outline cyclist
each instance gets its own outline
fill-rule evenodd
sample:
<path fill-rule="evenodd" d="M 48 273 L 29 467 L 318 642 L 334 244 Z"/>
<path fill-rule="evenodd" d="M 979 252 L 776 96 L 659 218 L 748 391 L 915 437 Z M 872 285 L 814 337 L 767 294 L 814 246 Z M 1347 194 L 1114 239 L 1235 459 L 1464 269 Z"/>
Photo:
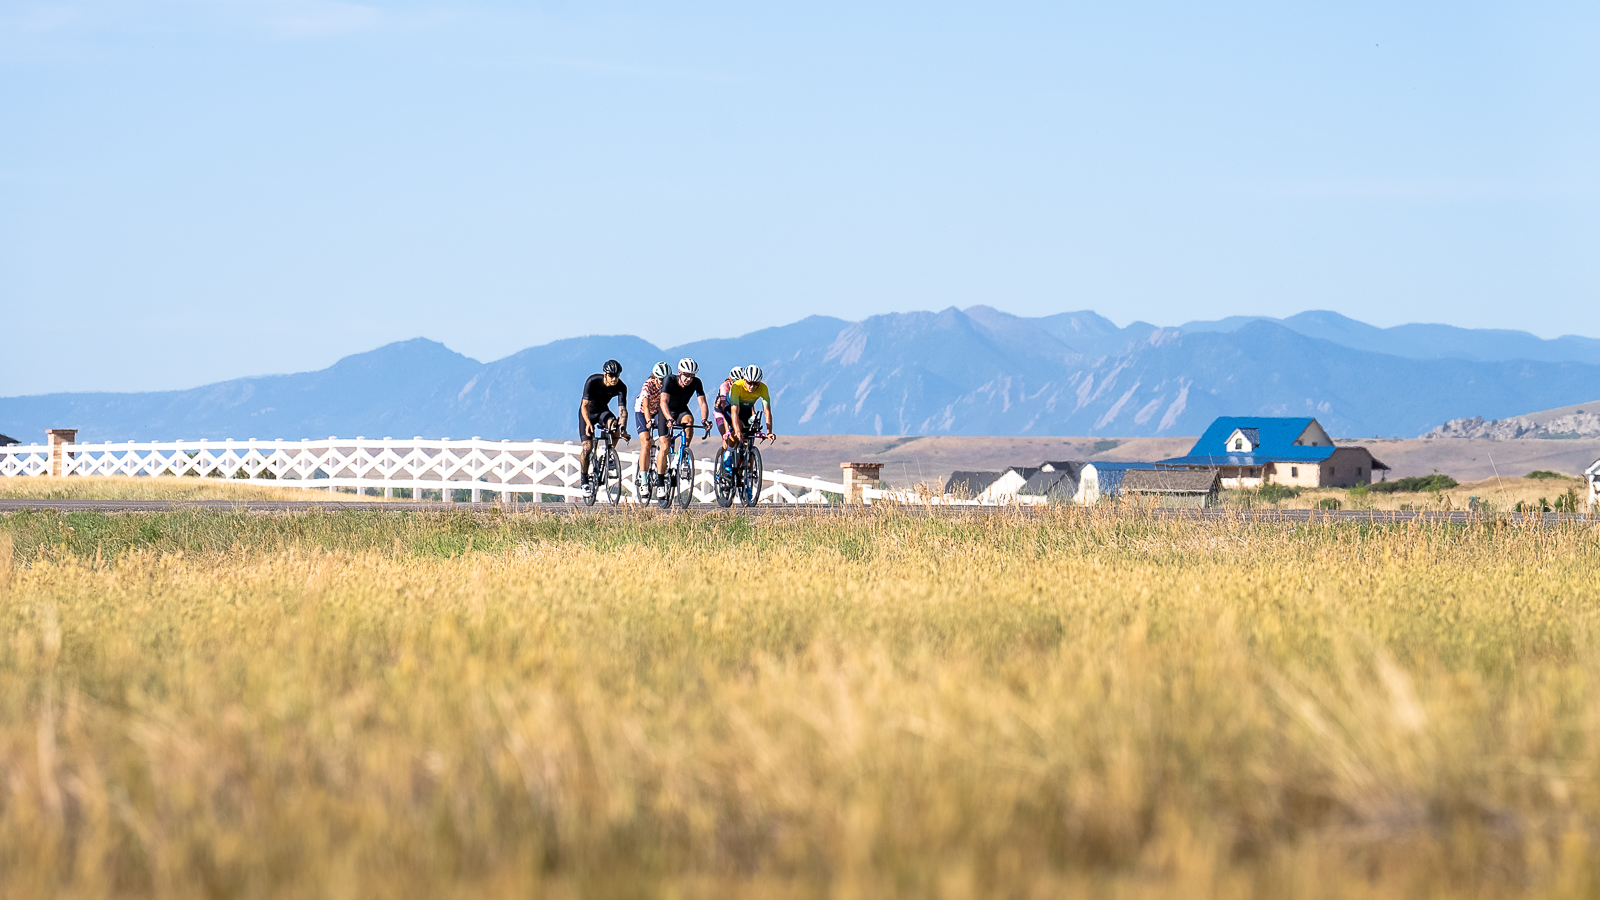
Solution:
<path fill-rule="evenodd" d="M 581 485 L 586 490 L 591 476 L 589 472 L 596 428 L 606 429 L 618 424 L 618 419 L 611 411 L 610 402 L 619 397 L 618 412 L 625 413 L 627 408 L 627 385 L 620 379 L 621 365 L 616 359 L 609 359 L 603 364 L 601 372 L 592 375 L 586 380 L 580 400 L 579 419 L 581 448 L 580 461 Z M 622 423 L 621 438 L 628 441 L 625 423 Z"/>
<path fill-rule="evenodd" d="M 705 425 L 709 419 L 709 410 L 702 381 L 697 376 L 698 366 L 695 360 L 688 358 L 679 359 L 676 376 L 666 381 L 662 389 L 660 404 L 669 427 L 681 423 L 690 427 L 685 433 L 685 453 L 692 443 L 694 419 L 688 408 L 691 400 L 698 395 L 701 425 Z M 668 446 L 671 441 L 663 441 L 659 448 L 656 469 L 658 476 L 665 477 L 668 462 Z"/>
<path fill-rule="evenodd" d="M 729 396 L 733 383 L 743 377 L 743 367 L 733 367 L 730 371 L 729 375 L 720 385 L 713 407 L 715 419 L 720 435 L 722 435 L 724 447 L 732 447 L 732 441 L 729 435 L 728 419 L 730 408 Z"/>
<path fill-rule="evenodd" d="M 776 437 L 771 397 L 760 367 L 752 364 L 743 368 L 741 378 L 733 383 L 729 392 L 730 409 L 736 413 L 730 417 L 735 445 L 743 440 L 744 431 L 751 427 L 757 399 L 764 402 L 768 437 Z"/>
<path fill-rule="evenodd" d="M 646 488 L 653 489 L 657 483 L 656 474 L 650 469 L 651 451 L 656 435 L 666 436 L 668 425 L 664 416 L 665 406 L 663 402 L 662 391 L 665 383 L 671 374 L 671 368 L 667 362 L 661 361 L 654 365 L 650 376 L 644 383 L 640 391 L 634 411 L 634 421 L 641 440 L 640 468 L 644 475 Z"/>

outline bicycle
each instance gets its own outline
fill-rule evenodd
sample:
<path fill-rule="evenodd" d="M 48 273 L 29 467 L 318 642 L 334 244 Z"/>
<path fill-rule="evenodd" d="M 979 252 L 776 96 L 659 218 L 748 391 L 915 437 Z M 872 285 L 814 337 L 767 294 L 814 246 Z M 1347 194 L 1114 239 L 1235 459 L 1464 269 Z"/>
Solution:
<path fill-rule="evenodd" d="M 686 433 L 699 430 L 708 435 L 711 427 L 710 423 L 684 425 L 680 421 L 670 428 L 668 438 L 668 467 L 663 484 L 659 485 L 661 493 L 656 501 L 661 509 L 669 509 L 676 500 L 680 508 L 687 508 L 693 500 L 693 487 L 695 475 L 695 462 Z M 645 502 L 650 502 L 647 494 L 646 498 Z"/>
<path fill-rule="evenodd" d="M 763 439 L 775 440 L 775 436 L 763 432 L 763 419 L 758 415 L 752 418 L 749 429 L 744 429 L 744 438 L 732 448 L 724 448 L 719 452 L 714 465 L 714 490 L 717 503 L 724 508 L 730 507 L 737 497 L 747 507 L 753 507 L 759 502 L 763 475 L 762 458 L 756 442 Z"/>
<path fill-rule="evenodd" d="M 615 505 L 621 502 L 623 484 L 620 458 L 617 451 L 617 441 L 621 422 L 614 419 L 608 427 L 595 429 L 602 442 L 591 461 L 592 471 L 583 499 L 586 505 L 594 506 L 603 484 L 609 504 Z"/>

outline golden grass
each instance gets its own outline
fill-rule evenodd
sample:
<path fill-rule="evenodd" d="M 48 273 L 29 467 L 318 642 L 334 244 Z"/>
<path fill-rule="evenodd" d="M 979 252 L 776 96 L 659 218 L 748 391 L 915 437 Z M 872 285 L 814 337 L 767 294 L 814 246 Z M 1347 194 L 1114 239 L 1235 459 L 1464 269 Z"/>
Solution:
<path fill-rule="evenodd" d="M 1440 491 L 1369 493 L 1364 497 L 1344 489 L 1307 490 L 1282 502 L 1256 505 L 1284 509 L 1314 509 L 1325 499 L 1338 500 L 1344 509 L 1402 510 L 1467 510 L 1473 496 L 1495 512 L 1510 512 L 1520 503 L 1525 503 L 1530 512 L 1541 498 L 1552 504 L 1570 488 L 1578 494 L 1578 512 L 1583 511 L 1583 500 L 1586 484 L 1582 478 L 1564 476 L 1556 478 L 1538 479 L 1502 477 L 1461 484 L 1456 488 Z"/>
<path fill-rule="evenodd" d="M 66 516 L 20 513 L 0 520 L 0 880 L 8 896 L 306 897 L 625 896 L 1585 897 L 1600 885 L 1600 645 L 1596 531 L 1583 527 L 1196 524 L 1065 510 L 1032 517 L 744 519 L 733 516 L 583 518 L 398 514 Z"/>
<path fill-rule="evenodd" d="M 28 477 L 0 477 L 0 498 L 86 500 L 320 500 L 372 501 L 382 498 L 278 486 L 270 481 L 189 477 L 76 476 L 66 478 Z"/>

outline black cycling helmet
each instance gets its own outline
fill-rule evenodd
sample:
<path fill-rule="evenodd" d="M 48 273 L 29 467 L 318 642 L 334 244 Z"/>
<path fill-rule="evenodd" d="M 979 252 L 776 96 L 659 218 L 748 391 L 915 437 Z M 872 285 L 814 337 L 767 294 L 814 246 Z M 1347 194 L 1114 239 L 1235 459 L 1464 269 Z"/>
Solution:
<path fill-rule="evenodd" d="M 619 375 L 622 370 L 621 364 L 616 359 L 609 359 L 603 364 L 602 373 L 606 375 L 613 376 Z"/>

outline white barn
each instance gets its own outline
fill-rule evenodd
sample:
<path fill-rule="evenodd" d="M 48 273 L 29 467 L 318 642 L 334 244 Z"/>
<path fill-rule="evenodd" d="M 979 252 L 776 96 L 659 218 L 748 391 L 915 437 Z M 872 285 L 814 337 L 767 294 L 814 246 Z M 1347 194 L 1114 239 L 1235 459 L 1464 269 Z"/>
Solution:
<path fill-rule="evenodd" d="M 1600 460 L 1596 460 L 1584 472 L 1584 476 L 1587 482 L 1586 501 L 1587 510 L 1593 512 L 1600 506 Z"/>

